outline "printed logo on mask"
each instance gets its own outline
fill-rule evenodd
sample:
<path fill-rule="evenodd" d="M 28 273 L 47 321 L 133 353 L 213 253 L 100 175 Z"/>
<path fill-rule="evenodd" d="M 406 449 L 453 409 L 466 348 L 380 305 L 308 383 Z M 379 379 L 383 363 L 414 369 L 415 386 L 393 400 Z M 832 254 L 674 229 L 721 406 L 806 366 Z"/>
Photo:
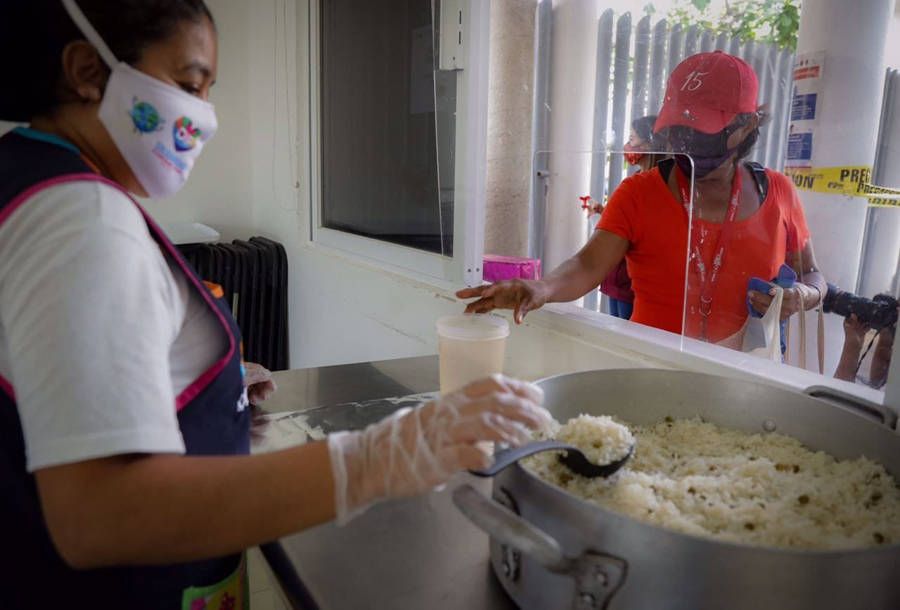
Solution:
<path fill-rule="evenodd" d="M 63 0 L 63 7 L 79 30 L 95 48 L 111 71 L 100 105 L 98 116 L 139 183 L 142 192 L 155 199 L 170 197 L 180 190 L 187 180 L 195 161 L 206 143 L 216 132 L 217 122 L 213 105 L 172 85 L 143 72 L 119 60 L 93 28 L 74 0 Z M 180 118 L 173 131 L 173 120 Z"/>
<path fill-rule="evenodd" d="M 161 130 L 164 122 L 156 108 L 151 104 L 147 102 L 138 100 L 135 96 L 132 107 L 129 113 L 136 131 L 143 133 L 150 133 Z"/>
<path fill-rule="evenodd" d="M 182 116 L 176 120 L 173 126 L 173 137 L 175 149 L 180 152 L 192 150 L 195 146 L 198 139 L 202 135 L 200 129 L 194 126 L 188 117 Z"/>

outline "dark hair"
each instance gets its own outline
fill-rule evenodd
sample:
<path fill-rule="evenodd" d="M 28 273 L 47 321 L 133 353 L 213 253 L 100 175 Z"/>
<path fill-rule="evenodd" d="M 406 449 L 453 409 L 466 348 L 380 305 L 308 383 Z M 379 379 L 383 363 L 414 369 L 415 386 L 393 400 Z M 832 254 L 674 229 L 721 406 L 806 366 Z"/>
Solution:
<path fill-rule="evenodd" d="M 738 161 L 748 156 L 757 142 L 759 135 L 759 126 L 763 121 L 763 117 L 758 115 L 760 120 L 756 127 L 738 146 L 736 158 Z M 740 128 L 748 124 L 756 113 L 746 113 L 744 114 L 739 114 L 732 123 L 735 127 Z"/>
<path fill-rule="evenodd" d="M 35 116 L 52 111 L 60 102 L 59 84 L 62 76 L 62 52 L 68 43 L 85 38 L 69 17 L 60 0 L 3 0 L 0 10 L 0 67 L 8 81 L 0 95 L 0 120 L 27 121 Z M 212 15 L 203 0 L 76 0 L 79 7 L 118 59 L 130 64 L 137 62 L 146 47 L 169 37 L 184 20 L 199 22 L 205 18 L 214 23 Z"/>
<path fill-rule="evenodd" d="M 654 133 L 654 126 L 657 119 L 657 115 L 648 115 L 633 120 L 631 126 L 638 137 L 643 141 L 647 143 L 647 148 L 651 151 L 662 151 L 667 149 L 666 142 Z M 657 153 L 647 153 L 648 167 L 653 168 L 670 155 L 665 154 L 661 154 Z"/>
<path fill-rule="evenodd" d="M 638 136 L 642 140 L 652 145 L 655 143 L 654 126 L 657 119 L 657 115 L 648 115 L 636 119 L 632 121 L 631 126 L 632 128 Z"/>

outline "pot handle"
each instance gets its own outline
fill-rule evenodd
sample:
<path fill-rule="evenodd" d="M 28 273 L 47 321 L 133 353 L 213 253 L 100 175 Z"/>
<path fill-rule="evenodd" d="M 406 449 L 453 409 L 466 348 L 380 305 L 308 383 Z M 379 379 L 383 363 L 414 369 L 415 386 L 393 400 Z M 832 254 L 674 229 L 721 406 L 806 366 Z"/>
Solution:
<path fill-rule="evenodd" d="M 840 390 L 823 386 L 813 386 L 806 389 L 804 393 L 816 399 L 854 411 L 861 415 L 884 425 L 892 430 L 896 430 L 898 425 L 898 414 L 889 408 L 854 396 Z"/>
<path fill-rule="evenodd" d="M 575 584 L 575 593 L 572 606 L 574 610 L 605 610 L 626 579 L 628 566 L 626 560 L 606 554 L 589 551 L 574 559 L 565 556 L 559 544 L 554 538 L 505 507 L 484 496 L 469 485 L 463 484 L 453 491 L 453 502 L 467 518 L 497 541 L 525 553 L 549 571 L 573 577 Z"/>
<path fill-rule="evenodd" d="M 485 496 L 466 483 L 453 491 L 453 500 L 458 509 L 474 524 L 501 543 L 519 550 L 531 557 L 548 570 L 558 573 L 569 572 L 573 562 L 565 557 L 560 546 L 556 540 L 535 526 L 503 506 Z"/>

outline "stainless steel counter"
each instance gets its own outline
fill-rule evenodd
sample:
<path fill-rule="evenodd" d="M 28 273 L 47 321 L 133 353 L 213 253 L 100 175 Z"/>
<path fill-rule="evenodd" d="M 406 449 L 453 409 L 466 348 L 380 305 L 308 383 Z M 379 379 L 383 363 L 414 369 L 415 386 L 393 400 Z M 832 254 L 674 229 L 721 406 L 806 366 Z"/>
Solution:
<path fill-rule="evenodd" d="M 450 490 L 465 480 L 487 493 L 491 483 L 462 474 L 443 490 L 419 498 L 380 504 L 341 528 L 330 523 L 280 540 L 280 549 L 267 553 L 267 558 L 280 556 L 282 561 L 271 561 L 273 569 L 286 586 L 297 575 L 318 607 L 327 610 L 348 609 L 421 610 L 428 608 L 478 610 L 515 608 L 491 573 L 488 564 L 488 537 L 464 519 L 451 503 Z M 436 356 L 282 372 L 274 374 L 280 391 L 265 405 L 268 412 L 301 411 L 310 426 L 320 426 L 324 432 L 363 427 L 409 402 L 389 399 L 434 391 L 438 386 L 438 364 Z"/>
<path fill-rule="evenodd" d="M 438 364 L 437 356 L 422 357 L 275 372 L 273 376 L 279 389 L 265 404 L 264 412 L 305 411 L 319 407 L 331 407 L 342 404 L 391 397 L 398 397 L 435 391 L 439 387 Z"/>

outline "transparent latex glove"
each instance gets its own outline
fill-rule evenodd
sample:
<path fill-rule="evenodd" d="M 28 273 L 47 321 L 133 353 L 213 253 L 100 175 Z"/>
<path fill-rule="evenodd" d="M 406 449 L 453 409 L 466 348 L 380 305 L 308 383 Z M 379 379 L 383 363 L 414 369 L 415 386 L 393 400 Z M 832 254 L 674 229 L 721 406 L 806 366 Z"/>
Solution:
<path fill-rule="evenodd" d="M 244 362 L 245 373 L 244 384 L 248 389 L 248 397 L 251 404 L 258 405 L 267 399 L 277 390 L 277 386 L 272 378 L 272 373 L 260 364 L 249 362 Z"/>
<path fill-rule="evenodd" d="M 531 440 L 530 430 L 548 427 L 553 417 L 542 407 L 543 391 L 533 384 L 497 375 L 474 383 L 460 390 L 413 409 L 403 409 L 361 431 L 332 434 L 327 438 L 335 487 L 336 512 L 339 525 L 345 523 L 378 500 L 416 495 L 430 490 L 443 483 L 459 470 L 484 468 L 491 463 L 489 440 L 518 446 Z"/>

